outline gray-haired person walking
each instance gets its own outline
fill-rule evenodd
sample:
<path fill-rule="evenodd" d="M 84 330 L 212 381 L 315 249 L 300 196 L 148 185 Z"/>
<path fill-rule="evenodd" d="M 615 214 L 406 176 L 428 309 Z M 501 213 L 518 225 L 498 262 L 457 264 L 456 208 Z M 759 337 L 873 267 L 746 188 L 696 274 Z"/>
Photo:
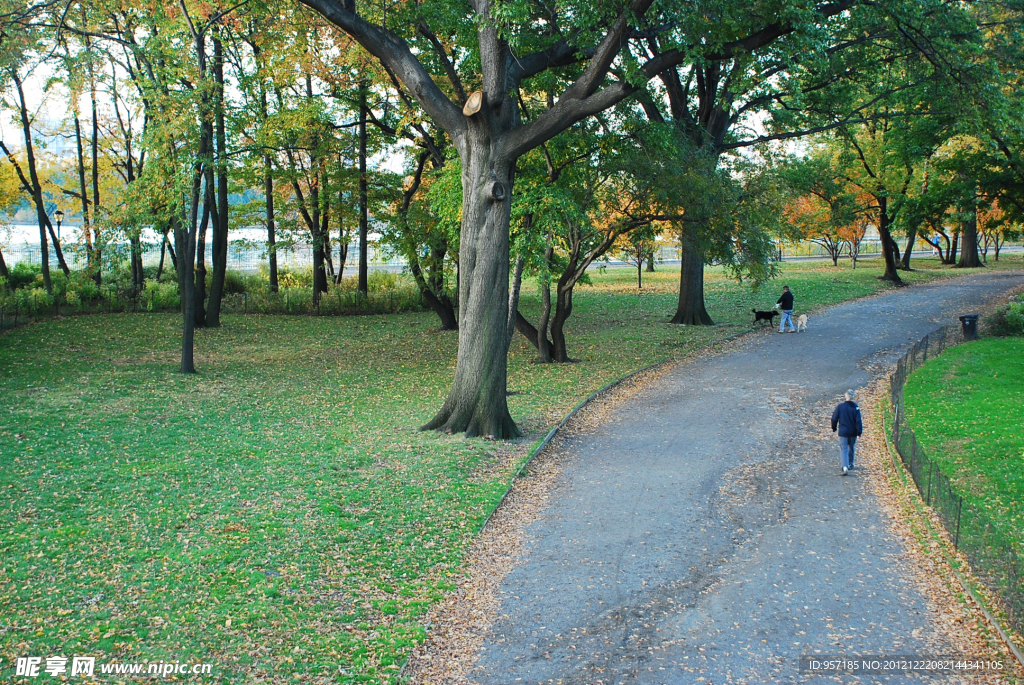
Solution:
<path fill-rule="evenodd" d="M 858 405 L 853 401 L 855 393 L 852 389 L 845 392 L 845 401 L 839 404 L 834 410 L 831 421 L 832 431 L 837 432 L 840 440 L 841 460 L 842 475 L 845 476 L 854 466 L 855 445 L 857 438 L 861 436 L 863 429 L 861 413 Z"/>

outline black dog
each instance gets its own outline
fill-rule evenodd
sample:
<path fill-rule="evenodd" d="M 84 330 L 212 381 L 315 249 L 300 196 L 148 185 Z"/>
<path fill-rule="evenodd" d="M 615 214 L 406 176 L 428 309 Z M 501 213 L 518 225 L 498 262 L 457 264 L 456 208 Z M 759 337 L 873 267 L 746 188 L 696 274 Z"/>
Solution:
<path fill-rule="evenodd" d="M 755 319 L 753 323 L 757 323 L 758 321 L 767 322 L 773 326 L 774 324 L 773 318 L 778 315 L 778 312 L 774 310 L 768 311 L 760 311 L 752 309 L 752 311 L 755 315 Z"/>

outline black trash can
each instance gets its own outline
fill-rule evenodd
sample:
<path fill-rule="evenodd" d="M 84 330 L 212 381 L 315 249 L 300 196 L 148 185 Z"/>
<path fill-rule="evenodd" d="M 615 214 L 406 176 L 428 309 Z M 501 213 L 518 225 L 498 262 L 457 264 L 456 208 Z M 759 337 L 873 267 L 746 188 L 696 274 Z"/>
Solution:
<path fill-rule="evenodd" d="M 979 316 L 975 314 L 970 315 L 963 315 L 959 317 L 962 325 L 963 338 L 966 340 L 977 340 L 978 338 L 977 326 Z"/>

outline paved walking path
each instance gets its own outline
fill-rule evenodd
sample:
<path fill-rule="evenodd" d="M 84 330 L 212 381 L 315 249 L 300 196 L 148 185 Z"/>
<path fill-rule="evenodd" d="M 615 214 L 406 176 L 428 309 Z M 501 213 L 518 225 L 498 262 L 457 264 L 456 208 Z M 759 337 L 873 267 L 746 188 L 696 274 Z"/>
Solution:
<path fill-rule="evenodd" d="M 820 431 L 844 388 L 865 386 L 874 363 L 895 361 L 914 340 L 1024 282 L 1024 274 L 997 272 L 910 288 L 836 307 L 811 318 L 808 333 L 752 335 L 732 351 L 675 367 L 639 395 L 598 433 L 569 439 L 570 457 L 540 520 L 528 528 L 523 561 L 502 581 L 499 614 L 485 642 L 475 679 L 481 684 L 540 683 L 748 683 L 802 682 L 795 659 L 816 652 L 844 655 L 935 653 L 947 644 L 930 617 L 918 589 L 901 578 L 900 543 L 893 538 L 862 471 L 839 478 L 838 444 Z"/>

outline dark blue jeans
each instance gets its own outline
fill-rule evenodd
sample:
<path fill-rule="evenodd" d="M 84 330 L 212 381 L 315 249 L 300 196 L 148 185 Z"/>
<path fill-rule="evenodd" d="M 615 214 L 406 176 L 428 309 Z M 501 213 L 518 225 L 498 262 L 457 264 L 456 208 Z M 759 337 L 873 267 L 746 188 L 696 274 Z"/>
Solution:
<path fill-rule="evenodd" d="M 852 469 L 854 465 L 855 444 L 857 439 L 857 436 L 840 436 L 841 460 L 841 467 Z"/>

